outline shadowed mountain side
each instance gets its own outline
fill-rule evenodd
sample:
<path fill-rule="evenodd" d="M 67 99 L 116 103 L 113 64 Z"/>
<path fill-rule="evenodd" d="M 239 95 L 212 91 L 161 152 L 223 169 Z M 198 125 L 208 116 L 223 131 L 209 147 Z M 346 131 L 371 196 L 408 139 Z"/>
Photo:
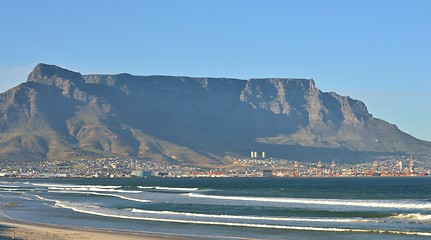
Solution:
<path fill-rule="evenodd" d="M 332 93 L 320 92 L 312 79 L 252 79 L 248 81 L 224 78 L 201 78 L 158 76 L 133 76 L 128 74 L 108 75 L 83 75 L 53 65 L 38 64 L 29 76 L 28 81 L 0 95 L 0 160 L 34 160 L 80 158 L 110 156 L 136 157 L 187 164 L 202 165 L 227 164 L 223 158 L 227 154 L 247 157 L 250 150 L 265 149 L 271 156 L 309 160 L 337 155 L 344 155 L 350 158 L 366 153 L 390 153 L 413 152 L 419 154 L 430 154 L 431 144 L 414 138 L 400 131 L 396 126 L 372 117 L 362 102 Z"/>

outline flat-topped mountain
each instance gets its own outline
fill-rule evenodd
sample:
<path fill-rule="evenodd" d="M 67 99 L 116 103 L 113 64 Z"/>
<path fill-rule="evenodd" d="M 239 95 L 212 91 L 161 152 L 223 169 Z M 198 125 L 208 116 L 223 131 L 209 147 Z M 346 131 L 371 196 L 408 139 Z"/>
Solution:
<path fill-rule="evenodd" d="M 128 74 L 108 75 L 84 75 L 52 65 L 38 64 L 30 74 L 26 82 L 1 94 L 0 99 L 0 160 L 29 160 L 64 159 L 109 156 L 137 157 L 197 165 L 226 164 L 225 155 L 248 156 L 251 150 L 267 152 L 269 156 L 305 160 L 325 159 L 338 155 L 352 156 L 363 153 L 407 153 L 431 154 L 431 143 L 419 140 L 399 130 L 396 126 L 373 117 L 362 102 L 332 92 L 328 93 L 319 90 L 312 79 L 286 79 L 272 78 L 243 80 L 223 78 L 201 78 L 162 76 L 133 76 Z"/>

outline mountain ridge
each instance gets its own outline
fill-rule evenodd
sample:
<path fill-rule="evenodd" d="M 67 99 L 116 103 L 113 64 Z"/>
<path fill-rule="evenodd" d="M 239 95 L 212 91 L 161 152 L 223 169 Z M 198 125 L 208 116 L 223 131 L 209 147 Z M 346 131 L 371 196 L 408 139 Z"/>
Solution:
<path fill-rule="evenodd" d="M 38 64 L 29 75 L 27 82 L 0 94 L 0 159 L 33 160 L 47 160 L 115 156 L 150 159 L 193 165 L 222 165 L 230 163 L 223 157 L 227 155 L 248 156 L 249 151 L 260 149 L 268 152 L 270 156 L 287 158 L 308 159 L 333 157 L 332 151 L 345 156 L 365 153 L 400 153 L 413 152 L 423 154 L 431 154 L 431 143 L 419 140 L 401 131 L 394 125 L 373 117 L 362 102 L 331 92 L 322 92 L 316 87 L 313 79 L 273 78 L 255 78 L 248 80 L 228 78 L 197 78 L 153 75 L 147 76 L 93 74 L 85 75 L 53 65 Z"/>

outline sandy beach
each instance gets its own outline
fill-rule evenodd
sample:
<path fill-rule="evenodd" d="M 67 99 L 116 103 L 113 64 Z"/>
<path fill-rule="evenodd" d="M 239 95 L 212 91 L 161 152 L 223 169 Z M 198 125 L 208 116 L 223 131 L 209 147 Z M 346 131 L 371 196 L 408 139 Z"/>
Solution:
<path fill-rule="evenodd" d="M 9 239 L 34 240 L 69 240 L 74 239 L 97 240 L 116 240 L 120 239 L 124 240 L 151 239 L 165 240 L 172 239 L 184 239 L 184 238 L 172 236 L 165 236 L 153 234 L 145 234 L 141 233 L 137 234 L 121 232 L 116 232 L 96 230 L 64 228 L 53 226 L 34 224 L 18 222 L 13 220 L 1 219 L 0 222 L 0 240 Z"/>

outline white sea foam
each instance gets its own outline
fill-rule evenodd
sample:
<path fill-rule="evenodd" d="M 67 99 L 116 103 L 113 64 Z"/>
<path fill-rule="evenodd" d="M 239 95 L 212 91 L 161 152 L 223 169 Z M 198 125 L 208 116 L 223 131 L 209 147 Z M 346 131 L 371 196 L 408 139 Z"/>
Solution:
<path fill-rule="evenodd" d="M 32 185 L 36 186 L 49 187 L 68 188 L 89 188 L 108 189 L 117 189 L 123 187 L 121 186 L 116 186 L 98 185 L 79 185 L 65 184 L 61 184 L 43 183 L 33 183 Z"/>
<path fill-rule="evenodd" d="M 14 191 L 8 190 L 0 190 L 1 193 L 9 193 L 20 194 L 21 192 Z"/>
<path fill-rule="evenodd" d="M 42 197 L 38 195 L 33 195 L 36 197 L 44 201 L 52 202 L 56 202 L 59 200 L 55 200 Z"/>
<path fill-rule="evenodd" d="M 140 193 L 143 191 L 133 190 L 128 190 L 118 189 L 122 187 L 123 186 L 118 186 L 96 185 L 84 185 L 62 184 L 40 183 L 35 183 L 34 186 L 39 186 L 46 187 L 50 190 L 54 190 L 73 191 L 81 191 L 102 192 L 108 192 L 129 193 Z"/>
<path fill-rule="evenodd" d="M 115 194 L 107 193 L 96 192 L 78 191 L 49 191 L 47 192 L 58 193 L 64 193 L 83 194 L 87 194 L 103 196 L 107 196 L 114 197 L 122 199 L 131 201 L 140 202 L 146 203 L 151 202 L 150 200 L 134 198 L 132 197 Z"/>
<path fill-rule="evenodd" d="M 0 188 L 20 188 L 20 186 L 14 185 L 0 185 Z"/>
<path fill-rule="evenodd" d="M 174 191 L 196 191 L 199 189 L 197 188 L 182 188 L 166 187 L 156 186 L 155 189 L 158 190 Z"/>
<path fill-rule="evenodd" d="M 157 187 L 155 186 L 138 186 L 139 189 L 154 189 Z"/>
<path fill-rule="evenodd" d="M 20 191 L 22 189 L 10 188 L 0 188 L 0 190 L 2 190 L 6 192 L 16 191 Z"/>
<path fill-rule="evenodd" d="M 187 193 L 188 197 L 199 198 L 213 199 L 226 200 L 243 201 L 264 202 L 284 203 L 301 204 L 325 205 L 338 206 L 351 206 L 360 207 L 383 208 L 408 209 L 431 209 L 431 203 L 406 202 L 400 201 L 378 200 L 373 200 L 331 199 L 319 199 L 297 198 L 284 198 L 262 197 L 231 196 L 206 195 L 194 193 Z"/>
<path fill-rule="evenodd" d="M 138 188 L 143 189 L 151 189 L 167 191 L 173 191 L 190 192 L 196 191 L 199 189 L 197 188 L 178 188 L 172 187 L 154 186 L 138 186 Z"/>
<path fill-rule="evenodd" d="M 405 219 L 418 220 L 427 221 L 431 221 L 431 215 L 426 214 L 414 213 L 408 213 L 403 214 L 398 214 L 391 217 L 389 218 L 398 219 Z"/>
<path fill-rule="evenodd" d="M 182 216 L 191 217 L 211 218 L 224 219 L 235 219 L 258 220 L 281 221 L 290 221 L 313 222 L 370 222 L 370 220 L 354 219 L 346 219 L 324 218 L 301 218 L 279 217 L 273 217 L 251 216 L 229 215 L 224 215 L 204 214 L 184 212 L 162 211 L 157 211 L 137 209 L 134 208 L 130 210 L 133 212 L 149 214 L 162 215 Z"/>
<path fill-rule="evenodd" d="M 186 220 L 180 219 L 158 218 L 154 218 L 137 216 L 133 216 L 116 212 L 111 212 L 104 209 L 98 208 L 86 207 L 68 203 L 64 202 L 57 202 L 56 205 L 57 206 L 73 210 L 73 211 L 88 214 L 106 217 L 110 217 L 114 218 L 125 219 L 141 220 L 148 221 L 169 222 L 178 223 L 199 224 L 208 225 L 231 226 L 240 227 L 263 228 L 274 229 L 295 230 L 310 231 L 333 232 L 345 232 L 376 233 L 380 233 L 401 234 L 408 235 L 431 236 L 431 232 L 410 232 L 404 231 L 382 230 L 355 229 L 343 228 L 331 228 L 319 227 L 297 226 L 262 224 L 248 223 L 226 222 L 206 221 Z"/>
<path fill-rule="evenodd" d="M 74 191 L 83 191 L 102 192 L 111 192 L 130 193 L 140 193 L 143 191 L 131 190 L 125 190 L 109 188 L 90 187 L 48 187 L 49 190 L 55 190 Z"/>

